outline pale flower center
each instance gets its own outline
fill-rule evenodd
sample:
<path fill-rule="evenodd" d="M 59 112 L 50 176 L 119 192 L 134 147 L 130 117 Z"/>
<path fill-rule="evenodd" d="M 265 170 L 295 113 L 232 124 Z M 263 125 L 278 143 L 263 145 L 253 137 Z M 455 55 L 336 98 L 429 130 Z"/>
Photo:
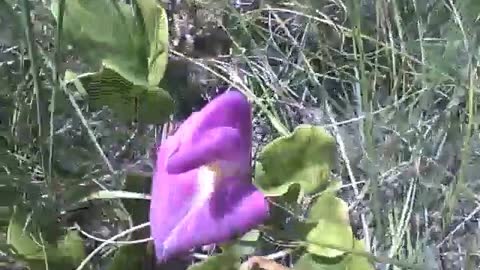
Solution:
<path fill-rule="evenodd" d="M 221 182 L 225 178 L 238 174 L 239 168 L 237 164 L 233 162 L 223 161 L 215 161 L 215 162 L 205 165 L 199 168 L 197 182 L 197 193 L 194 200 L 194 205 L 201 204 L 208 200 L 212 194 Z"/>
<path fill-rule="evenodd" d="M 191 207 L 182 219 L 181 223 L 187 222 L 196 212 L 207 204 L 213 193 L 220 183 L 227 177 L 238 174 L 240 167 L 239 169 L 238 163 L 225 161 L 216 161 L 200 167 L 198 171 L 196 185 L 197 183 L 197 189 L 192 200 L 192 204 Z M 183 226 L 178 225 L 165 241 L 166 244 L 171 240 L 170 238 L 175 235 L 176 231 Z M 187 230 L 192 229 L 188 223 L 187 226 Z M 165 251 L 169 246 L 164 245 Z"/>

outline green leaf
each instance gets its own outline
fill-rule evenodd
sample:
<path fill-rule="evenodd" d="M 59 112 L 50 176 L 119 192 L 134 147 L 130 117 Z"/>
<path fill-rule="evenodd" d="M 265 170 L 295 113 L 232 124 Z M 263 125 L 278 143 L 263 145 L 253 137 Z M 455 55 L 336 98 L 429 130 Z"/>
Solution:
<path fill-rule="evenodd" d="M 170 95 L 165 90 L 158 88 L 149 89 L 143 94 L 139 96 L 138 101 L 138 121 L 142 123 L 155 124 L 161 124 L 165 122 L 174 109 L 174 102 Z"/>
<path fill-rule="evenodd" d="M 317 255 L 327 257 L 334 257 L 343 255 L 345 251 L 327 247 L 328 245 L 345 249 L 346 250 L 351 250 L 354 245 L 354 238 L 352 230 L 350 226 L 348 214 L 348 206 L 344 201 L 336 197 L 333 192 L 325 192 L 317 198 L 313 205 L 308 212 L 308 219 L 312 222 L 317 222 L 316 226 L 307 234 L 306 238 L 308 251 Z"/>
<path fill-rule="evenodd" d="M 101 109 L 104 106 L 108 106 L 120 119 L 128 122 L 136 120 L 143 123 L 150 124 L 159 124 L 164 122 L 173 111 L 173 100 L 167 92 L 156 87 L 152 87 L 135 85 L 124 78 L 113 70 L 105 68 L 98 72 L 80 75 L 70 81 L 78 84 L 76 78 L 82 83 L 76 88 L 80 90 L 79 95 L 86 94 L 82 92 L 85 88 L 90 109 L 95 110 Z"/>
<path fill-rule="evenodd" d="M 26 226 L 27 222 L 28 213 L 19 207 L 15 207 L 14 211 L 11 218 L 8 226 L 7 237 L 7 244 L 11 245 L 15 249 L 17 254 L 25 258 L 30 259 L 39 259 L 44 260 L 44 255 L 41 247 L 37 242 L 32 239 L 30 229 L 29 231 L 29 226 Z"/>
<path fill-rule="evenodd" d="M 84 246 L 84 242 L 77 231 L 68 231 L 63 240 L 59 242 L 58 247 L 58 251 L 69 261 L 71 265 L 79 265 L 86 256 Z"/>
<path fill-rule="evenodd" d="M 166 69 L 168 58 L 168 19 L 165 10 L 154 0 L 142 0 L 137 2 L 140 8 L 142 14 L 149 45 L 148 70 L 149 71 L 148 80 L 149 85 L 156 86 L 159 84 L 164 75 Z"/>
<path fill-rule="evenodd" d="M 50 269 L 71 269 L 85 258 L 84 244 L 82 239 L 76 231 L 70 231 L 65 235 L 63 239 L 52 245 L 46 242 L 42 243 L 40 234 L 33 233 L 31 223 L 26 224 L 29 219 L 29 213 L 19 207 L 15 207 L 14 212 L 10 220 L 7 233 L 7 243 L 15 249 L 16 256 L 27 261 L 32 269 L 45 269 L 45 260 L 47 260 Z M 35 234 L 35 240 L 31 237 Z M 45 246 L 43 248 L 41 244 Z"/>
<path fill-rule="evenodd" d="M 338 249 L 349 250 L 353 249 L 354 238 L 351 227 L 347 224 L 341 223 L 326 219 L 321 219 L 313 229 L 308 233 L 306 238 L 308 251 L 317 255 L 327 257 L 336 257 L 344 254 L 346 252 Z"/>
<path fill-rule="evenodd" d="M 349 270 L 373 270 L 375 269 L 371 262 L 365 257 L 352 254 L 348 254 L 345 260 L 346 262 L 346 269 Z M 354 250 L 364 252 L 365 250 L 364 244 L 362 240 L 355 239 L 354 244 Z"/>
<path fill-rule="evenodd" d="M 258 245 L 259 241 L 260 233 L 258 230 L 254 229 L 246 233 L 241 237 L 235 241 L 229 246 L 228 245 L 228 249 L 230 249 L 236 254 L 240 256 L 249 255 L 254 253 L 256 248 Z"/>
<path fill-rule="evenodd" d="M 64 23 L 65 35 L 87 57 L 95 60 L 102 59 L 105 66 L 102 70 L 96 73 L 76 76 L 70 72 L 65 75 L 66 79 L 74 81 L 74 76 L 82 82 L 83 87 L 76 87 L 80 90 L 86 89 L 91 108 L 95 110 L 105 106 L 110 107 L 122 120 L 131 121 L 136 119 L 142 123 L 153 124 L 162 124 L 173 110 L 173 100 L 167 92 L 157 87 L 165 72 L 168 59 L 168 23 L 165 10 L 154 0 L 141 0 L 136 2 L 140 12 L 134 13 L 130 11 L 131 7 L 111 0 L 96 1 L 89 0 L 76 0 L 67 2 L 65 13 L 66 18 Z M 58 13 L 53 5 L 54 15 Z M 105 9 L 111 12 L 104 14 Z M 96 28 L 95 24 L 102 25 Z"/>
<path fill-rule="evenodd" d="M 80 81 L 87 92 L 88 96 L 88 101 L 90 109 L 94 110 L 98 110 L 107 105 L 110 108 L 117 114 L 119 118 L 126 121 L 130 121 L 134 120 L 135 108 L 135 99 L 132 93 L 136 90 L 132 83 L 122 77 L 114 71 L 105 67 L 99 72 L 80 77 Z"/>
<path fill-rule="evenodd" d="M 315 255 L 316 254 L 306 253 L 296 262 L 293 268 L 295 270 L 374 270 L 373 266 L 366 257 L 352 254 L 348 254 L 342 257 L 332 258 L 328 258 Z M 362 240 L 354 240 L 354 250 L 359 251 L 365 251 Z"/>
<path fill-rule="evenodd" d="M 331 192 L 325 192 L 318 197 L 315 202 L 309 210 L 308 219 L 314 221 L 321 219 L 327 219 L 336 222 L 345 224 L 349 224 L 348 206 L 346 202 L 339 198 L 335 196 L 335 194 Z"/>
<path fill-rule="evenodd" d="M 333 165 L 335 157 L 335 141 L 323 128 L 306 125 L 301 125 L 294 130 L 293 134 L 276 139 L 265 147 L 259 156 L 258 173 L 255 178 L 256 185 L 266 194 L 270 196 L 279 196 L 285 194 L 292 184 L 300 185 L 302 193 L 310 193 L 321 188 L 325 188 L 328 184 L 330 169 Z"/>
<path fill-rule="evenodd" d="M 333 192 L 325 192 L 317 198 L 313 205 L 309 210 L 308 215 L 309 222 L 317 221 L 316 226 L 306 235 L 307 250 L 310 254 L 299 260 L 299 269 L 332 269 L 358 270 L 373 269 L 367 258 L 352 254 L 353 251 L 364 251 L 363 241 L 355 239 L 350 224 L 348 216 L 348 206 L 344 201 L 336 197 Z M 307 268 L 308 264 L 313 268 Z M 342 262 L 338 262 L 341 257 Z"/>
<path fill-rule="evenodd" d="M 144 269 L 145 263 L 145 255 L 146 251 L 145 249 L 145 245 L 127 245 L 121 246 L 114 256 L 108 270 L 114 270 L 135 269 Z"/>
<path fill-rule="evenodd" d="M 82 54 L 85 59 L 97 64 L 103 63 L 109 68 L 114 70 L 130 81 L 137 84 L 146 85 L 147 81 L 148 71 L 147 53 L 148 49 L 146 39 L 134 18 L 131 8 L 127 5 L 114 0 L 71 0 L 65 1 L 64 20 L 63 28 L 65 40 Z M 52 1 L 52 11 L 55 17 L 58 18 L 57 1 Z"/>
<path fill-rule="evenodd" d="M 135 13 L 133 7 L 114 0 L 71 0 L 66 2 L 64 20 L 64 37 L 87 60 L 96 64 L 102 64 L 108 68 L 113 70 L 130 82 L 136 85 L 147 86 L 157 86 L 164 75 L 168 58 L 168 23 L 165 10 L 154 0 L 137 0 L 138 8 Z M 57 3 L 53 0 L 52 9 L 54 16 L 58 18 Z"/>
<path fill-rule="evenodd" d="M 332 260 L 327 258 L 323 258 L 310 253 L 306 253 L 296 262 L 293 268 L 295 270 L 346 270 L 345 261 L 341 260 Z"/>
<path fill-rule="evenodd" d="M 238 257 L 230 250 L 228 250 L 218 255 L 212 256 L 204 261 L 195 264 L 189 267 L 187 270 L 216 270 L 220 269 L 225 270 L 238 270 L 240 265 L 240 261 Z"/>

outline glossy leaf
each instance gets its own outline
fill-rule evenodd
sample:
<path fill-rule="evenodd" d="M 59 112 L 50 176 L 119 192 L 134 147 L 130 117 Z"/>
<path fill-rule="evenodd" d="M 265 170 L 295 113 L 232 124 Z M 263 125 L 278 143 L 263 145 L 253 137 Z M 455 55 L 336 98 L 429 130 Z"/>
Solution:
<path fill-rule="evenodd" d="M 327 219 L 336 222 L 349 225 L 348 207 L 347 203 L 341 199 L 337 197 L 331 192 L 325 192 L 317 198 L 312 206 L 309 211 L 308 218 L 311 221 L 315 221 L 321 219 Z"/>
<path fill-rule="evenodd" d="M 307 235 L 306 239 L 308 244 L 306 249 L 311 253 L 326 257 L 334 257 L 343 255 L 346 252 L 335 248 L 337 247 L 345 250 L 349 250 L 353 249 L 354 238 L 351 227 L 346 224 L 340 223 L 327 219 L 320 219 L 315 227 Z"/>
<path fill-rule="evenodd" d="M 58 250 L 60 254 L 64 257 L 63 260 L 66 260 L 69 265 L 79 265 L 86 256 L 84 246 L 84 242 L 80 235 L 77 231 L 69 231 L 65 236 L 58 244 Z"/>
<path fill-rule="evenodd" d="M 255 183 L 261 189 L 268 195 L 273 196 L 279 196 L 285 194 L 292 184 L 300 185 L 302 193 L 310 193 L 328 185 L 330 169 L 334 163 L 335 155 L 335 141 L 323 128 L 306 125 L 301 125 L 294 130 L 293 134 L 276 139 L 266 146 L 260 154 L 258 168 Z"/>
<path fill-rule="evenodd" d="M 122 119 L 128 121 L 136 120 L 149 124 L 161 124 L 173 110 L 173 101 L 167 92 L 157 87 L 164 75 L 168 59 L 168 23 L 165 10 L 154 0 L 140 0 L 135 2 L 138 6 L 134 5 L 130 6 L 116 1 L 106 0 L 74 0 L 66 2 L 64 20 L 64 37 L 86 59 L 94 62 L 104 68 L 100 71 L 80 78 L 88 95 L 89 103 L 92 109 L 97 109 L 103 106 L 108 106 Z M 58 17 L 55 0 L 52 6 L 53 14 Z"/>
<path fill-rule="evenodd" d="M 116 252 L 107 270 L 112 270 L 135 269 L 144 269 L 145 261 L 145 247 L 142 243 L 142 245 L 129 245 L 121 246 Z"/>
<path fill-rule="evenodd" d="M 64 20 L 64 30 L 65 38 L 88 60 L 102 64 L 118 73 L 127 80 L 137 85 L 144 85 L 157 86 L 164 75 L 168 58 L 168 23 L 165 10 L 154 0 L 142 0 L 136 1 L 140 12 L 133 12 L 134 8 L 121 2 L 109 0 L 72 0 L 66 2 Z M 55 0 L 52 7 L 54 15 L 58 16 Z"/>
<path fill-rule="evenodd" d="M 173 100 L 167 92 L 159 88 L 155 87 L 143 86 L 135 85 L 122 77 L 114 71 L 105 67 L 99 72 L 80 75 L 76 77 L 81 83 L 79 94 L 87 94 L 87 98 L 91 110 L 96 110 L 100 109 L 104 106 L 109 106 L 119 118 L 125 121 L 132 121 L 137 120 L 142 123 L 155 124 L 163 123 L 173 111 Z M 69 73 L 70 81 L 75 83 L 75 77 Z M 86 93 L 81 92 L 84 88 Z"/>
<path fill-rule="evenodd" d="M 324 192 L 317 198 L 308 213 L 308 220 L 311 222 L 317 222 L 316 226 L 307 234 L 306 239 L 309 244 L 306 246 L 308 251 L 317 255 L 327 257 L 334 257 L 343 255 L 346 252 L 336 249 L 327 247 L 322 245 L 330 245 L 348 250 L 352 250 L 354 243 L 354 236 L 349 221 L 347 204 L 342 200 L 336 197 L 333 192 Z"/>
<path fill-rule="evenodd" d="M 237 254 L 240 256 L 249 255 L 254 253 L 259 241 L 260 233 L 258 230 L 254 229 L 245 234 L 241 237 L 232 243 L 228 248 L 232 250 Z"/>
<path fill-rule="evenodd" d="M 156 124 L 161 124 L 165 122 L 174 109 L 174 105 L 173 100 L 169 94 L 165 90 L 158 88 L 150 88 L 138 97 L 138 105 L 137 109 L 138 121 L 143 123 Z"/>
<path fill-rule="evenodd" d="M 352 254 L 348 254 L 342 257 L 334 258 L 327 258 L 315 255 L 316 254 L 306 253 L 294 264 L 293 270 L 374 270 L 373 266 L 366 257 Z M 354 250 L 359 251 L 365 251 L 363 244 L 361 240 L 354 240 Z"/>
<path fill-rule="evenodd" d="M 146 39 L 134 18 L 131 8 L 127 5 L 117 1 L 107 0 L 70 0 L 65 2 L 64 21 L 63 27 L 65 40 L 78 50 L 85 59 L 98 64 L 103 64 L 119 73 L 123 77 L 132 82 L 138 84 L 147 84 L 148 68 L 147 53 L 148 49 Z M 55 17 L 58 17 L 57 5 L 56 1 L 52 1 L 52 10 Z"/>
<path fill-rule="evenodd" d="M 346 258 L 346 269 L 349 270 L 373 270 L 375 269 L 370 261 L 365 257 L 352 254 L 348 254 Z M 355 240 L 354 243 L 354 250 L 364 252 L 365 248 L 362 240 Z"/>
<path fill-rule="evenodd" d="M 105 106 L 111 108 L 118 117 L 123 120 L 130 121 L 134 120 L 135 110 L 135 103 L 134 92 L 139 88 L 134 88 L 132 83 L 122 77 L 114 71 L 107 68 L 105 68 L 98 72 L 79 76 L 79 79 L 86 92 L 89 106 L 91 110 L 98 110 Z"/>
<path fill-rule="evenodd" d="M 305 253 L 294 265 L 293 270 L 346 270 L 345 261 L 341 260 L 329 260 L 309 253 Z"/>
<path fill-rule="evenodd" d="M 79 263 L 85 258 L 85 253 L 83 240 L 76 231 L 69 231 L 58 243 L 54 244 L 46 242 L 42 242 L 39 234 L 32 233 L 32 230 L 27 221 L 30 214 L 17 206 L 10 220 L 7 233 L 7 243 L 14 248 L 16 256 L 27 261 L 29 265 L 32 269 L 45 269 L 45 260 L 47 260 L 50 269 L 68 269 L 72 268 Z M 36 237 L 33 240 L 32 236 Z M 45 246 L 42 247 L 40 243 Z"/>
<path fill-rule="evenodd" d="M 168 19 L 165 10 L 154 0 L 142 0 L 137 2 L 140 8 L 142 14 L 149 46 L 148 67 L 148 84 L 152 86 L 157 86 L 160 82 L 165 72 L 168 60 Z"/>
<path fill-rule="evenodd" d="M 8 225 L 7 238 L 7 244 L 11 245 L 16 251 L 16 253 L 25 258 L 30 259 L 43 259 L 44 257 L 41 246 L 37 242 L 33 240 L 28 229 L 23 230 L 29 226 L 25 226 L 27 221 L 27 213 L 21 209 L 16 207 Z"/>

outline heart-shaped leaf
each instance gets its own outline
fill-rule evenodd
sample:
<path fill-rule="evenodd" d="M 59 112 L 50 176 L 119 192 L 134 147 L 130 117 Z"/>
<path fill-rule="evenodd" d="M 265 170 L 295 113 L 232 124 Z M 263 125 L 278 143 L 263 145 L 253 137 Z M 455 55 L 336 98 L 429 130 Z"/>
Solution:
<path fill-rule="evenodd" d="M 46 269 L 45 260 L 47 261 L 50 269 L 69 269 L 73 268 L 85 258 L 84 244 L 82 239 L 76 231 L 70 231 L 60 240 L 55 244 L 48 243 L 42 240 L 41 235 L 32 230 L 29 221 L 29 213 L 20 207 L 15 207 L 14 212 L 10 220 L 7 233 L 7 243 L 15 249 L 15 255 L 22 259 L 26 260 L 32 269 Z"/>
<path fill-rule="evenodd" d="M 296 262 L 293 268 L 295 270 L 374 270 L 373 266 L 366 257 L 352 254 L 348 254 L 342 257 L 334 258 L 327 258 L 315 255 L 316 254 L 306 253 Z M 358 251 L 365 251 L 362 240 L 355 240 L 353 250 Z"/>
<path fill-rule="evenodd" d="M 320 257 L 309 253 L 305 253 L 295 264 L 292 270 L 346 270 L 345 261 L 340 259 L 334 260 L 329 259 Z"/>
<path fill-rule="evenodd" d="M 135 117 L 135 100 L 134 91 L 142 91 L 140 87 L 136 87 L 130 82 L 122 77 L 116 71 L 106 68 L 105 68 L 98 72 L 79 76 L 79 80 L 86 91 L 89 107 L 92 110 L 98 110 L 105 106 L 107 106 L 113 110 L 120 119 L 127 121 L 132 121 Z"/>
<path fill-rule="evenodd" d="M 335 257 L 343 255 L 346 252 L 328 246 L 338 247 L 347 250 L 352 250 L 354 243 L 354 238 L 352 230 L 350 226 L 348 212 L 348 205 L 342 200 L 336 197 L 333 192 L 324 192 L 317 198 L 308 213 L 308 220 L 311 222 L 317 222 L 316 226 L 307 234 L 306 239 L 308 244 L 306 249 L 310 252 L 320 256 L 329 257 Z"/>
<path fill-rule="evenodd" d="M 77 231 L 68 231 L 64 238 L 58 243 L 58 249 L 59 255 L 63 256 L 63 260 L 70 265 L 79 265 L 86 256 L 84 246 L 84 242 L 80 235 Z"/>
<path fill-rule="evenodd" d="M 294 130 L 293 134 L 276 139 L 266 146 L 260 154 L 255 180 L 256 185 L 269 196 L 279 196 L 285 194 L 292 184 L 300 185 L 302 193 L 310 193 L 321 188 L 325 188 L 328 184 L 330 169 L 333 165 L 335 158 L 335 140 L 325 130 L 319 127 L 305 125 L 301 125 Z"/>
<path fill-rule="evenodd" d="M 17 254 L 27 259 L 39 259 L 44 260 L 44 255 L 42 249 L 38 242 L 33 240 L 31 236 L 31 232 L 28 228 L 27 219 L 28 214 L 20 208 L 16 207 L 13 213 L 9 223 L 7 234 L 7 244 L 11 245 L 15 250 Z"/>
<path fill-rule="evenodd" d="M 142 0 L 137 2 L 140 8 L 144 23 L 149 46 L 148 69 L 148 83 L 152 86 L 157 86 L 163 77 L 166 69 L 168 58 L 168 19 L 165 10 L 158 4 L 156 0 Z"/>
<path fill-rule="evenodd" d="M 140 245 L 125 245 L 120 247 L 116 252 L 108 269 L 109 270 L 137 269 L 144 269 L 146 260 L 145 259 L 145 255 L 146 251 L 144 243 Z"/>
<path fill-rule="evenodd" d="M 129 5 L 110 0 L 70 0 L 65 3 L 63 31 L 65 39 L 87 60 L 93 63 L 102 64 L 118 73 L 127 80 L 136 85 L 148 86 L 157 86 L 164 75 L 168 58 L 168 23 L 165 10 L 154 0 L 139 0 L 135 2 L 139 8 L 135 9 L 135 5 Z M 57 4 L 55 0 L 52 4 L 53 15 L 58 18 Z"/>
<path fill-rule="evenodd" d="M 327 219 L 320 219 L 315 227 L 308 233 L 306 238 L 307 242 L 307 250 L 311 253 L 321 256 L 328 257 L 336 257 L 345 254 L 345 250 L 353 250 L 354 236 L 351 227 L 346 224 L 340 223 Z"/>
<path fill-rule="evenodd" d="M 309 209 L 308 218 L 311 221 L 316 221 L 322 219 L 327 219 L 336 222 L 349 225 L 348 206 L 346 202 L 339 198 L 335 196 L 334 192 L 324 192 L 317 198 L 311 208 Z"/>
<path fill-rule="evenodd" d="M 152 87 L 138 96 L 138 102 L 137 113 L 138 121 L 142 123 L 157 124 L 161 124 L 165 122 L 174 109 L 174 105 L 173 100 L 169 94 L 164 90 L 157 87 Z"/>
<path fill-rule="evenodd" d="M 146 38 L 138 23 L 134 18 L 131 7 L 118 1 L 106 0 L 70 0 L 65 2 L 64 17 L 63 27 L 65 40 L 77 50 L 84 58 L 92 63 L 99 64 L 103 64 L 119 73 L 123 77 L 136 84 L 144 85 L 147 83 L 148 69 L 148 63 L 147 59 L 149 50 L 147 45 Z M 52 1 L 52 11 L 55 17 L 58 18 L 57 1 Z"/>
<path fill-rule="evenodd" d="M 108 106 L 121 120 L 128 121 L 138 120 L 140 122 L 150 124 L 159 124 L 164 122 L 172 112 L 174 108 L 173 100 L 167 92 L 157 87 L 135 85 L 121 76 L 113 70 L 104 67 L 100 72 L 79 75 L 75 77 L 69 72 L 70 81 L 77 85 L 77 89 L 80 89 L 79 94 L 86 96 L 90 109 L 95 110 L 101 109 L 104 106 Z"/>
<path fill-rule="evenodd" d="M 231 243 L 225 246 L 224 250 L 228 250 L 227 249 L 231 250 L 240 256 L 249 255 L 254 253 L 257 246 L 258 246 L 259 242 L 260 233 L 257 229 L 253 229 Z"/>
<path fill-rule="evenodd" d="M 366 257 L 352 254 L 348 254 L 345 260 L 347 268 L 345 269 L 350 270 L 373 270 L 375 269 L 372 264 Z M 354 250 L 364 252 L 365 250 L 364 244 L 362 240 L 358 239 L 354 241 Z"/>

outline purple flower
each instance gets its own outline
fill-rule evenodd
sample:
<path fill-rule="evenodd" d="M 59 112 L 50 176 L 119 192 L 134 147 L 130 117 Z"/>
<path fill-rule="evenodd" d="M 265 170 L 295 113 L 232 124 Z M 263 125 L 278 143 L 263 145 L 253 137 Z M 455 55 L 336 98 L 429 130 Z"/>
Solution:
<path fill-rule="evenodd" d="M 245 233 L 264 221 L 268 215 L 268 204 L 264 196 L 251 182 L 251 152 L 252 144 L 251 107 L 244 95 L 237 91 L 230 91 L 218 96 L 198 112 L 192 114 L 173 135 L 167 138 L 157 149 L 157 158 L 155 171 L 153 177 L 150 213 L 151 231 L 158 261 L 163 261 L 174 255 L 188 251 L 193 248 L 226 241 Z"/>

